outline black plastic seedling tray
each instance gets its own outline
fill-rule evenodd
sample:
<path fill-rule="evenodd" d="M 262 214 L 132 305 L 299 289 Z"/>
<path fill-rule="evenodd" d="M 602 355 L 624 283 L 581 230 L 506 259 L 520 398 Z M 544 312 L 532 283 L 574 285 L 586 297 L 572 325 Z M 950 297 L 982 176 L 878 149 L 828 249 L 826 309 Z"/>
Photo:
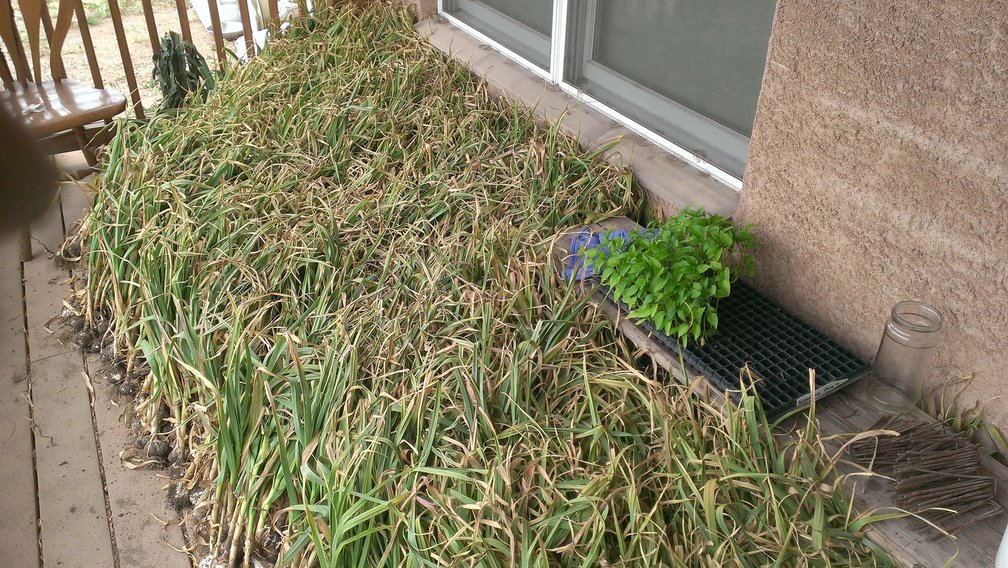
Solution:
<path fill-rule="evenodd" d="M 768 417 L 772 419 L 810 403 L 809 369 L 815 369 L 817 400 L 864 376 L 870 369 L 869 364 L 846 349 L 821 332 L 785 310 L 743 282 L 735 282 L 729 296 L 719 301 L 717 309 L 719 323 L 717 332 L 708 337 L 703 345 L 691 341 L 683 350 L 678 341 L 659 331 L 649 320 L 635 320 L 636 324 L 683 357 L 684 361 L 698 373 L 706 377 L 711 384 L 737 401 L 741 394 L 742 385 L 740 373 L 746 365 L 758 378 L 752 386 Z M 599 289 L 612 300 L 611 292 L 603 285 Z M 630 312 L 625 304 L 617 303 L 624 314 Z"/>

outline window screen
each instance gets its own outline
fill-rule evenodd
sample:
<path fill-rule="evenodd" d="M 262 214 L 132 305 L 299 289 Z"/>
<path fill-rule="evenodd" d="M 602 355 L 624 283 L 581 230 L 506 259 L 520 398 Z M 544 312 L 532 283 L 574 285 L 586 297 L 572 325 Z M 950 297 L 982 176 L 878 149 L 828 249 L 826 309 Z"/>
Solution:
<path fill-rule="evenodd" d="M 603 102 L 733 174 L 742 177 L 763 73 L 775 2 L 771 0 L 571 0 L 568 24 L 568 43 L 565 62 L 566 80 Z"/>
<path fill-rule="evenodd" d="M 549 0 L 452 0 L 444 2 L 445 10 L 455 17 L 544 69 L 549 69 L 553 8 L 553 2 Z"/>

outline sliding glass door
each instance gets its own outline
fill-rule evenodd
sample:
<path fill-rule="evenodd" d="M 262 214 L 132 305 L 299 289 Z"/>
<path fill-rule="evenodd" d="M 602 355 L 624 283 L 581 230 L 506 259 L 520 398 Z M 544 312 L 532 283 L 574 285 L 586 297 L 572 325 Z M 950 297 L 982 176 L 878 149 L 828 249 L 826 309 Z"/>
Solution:
<path fill-rule="evenodd" d="M 774 0 L 578 0 L 569 5 L 564 80 L 739 178 L 743 173 L 764 66 L 775 4 Z"/>
<path fill-rule="evenodd" d="M 553 1 L 547 0 L 445 0 L 446 13 L 473 27 L 547 72 L 567 91 L 583 93 L 736 178 L 742 178 L 764 69 L 776 0 L 561 0 L 557 38 L 552 38 Z M 562 69 L 550 69 L 551 47 L 562 56 Z"/>
<path fill-rule="evenodd" d="M 553 0 L 446 0 L 444 4 L 445 10 L 458 19 L 510 49 L 524 58 L 542 68 L 548 70 L 550 61 L 553 12 Z"/>

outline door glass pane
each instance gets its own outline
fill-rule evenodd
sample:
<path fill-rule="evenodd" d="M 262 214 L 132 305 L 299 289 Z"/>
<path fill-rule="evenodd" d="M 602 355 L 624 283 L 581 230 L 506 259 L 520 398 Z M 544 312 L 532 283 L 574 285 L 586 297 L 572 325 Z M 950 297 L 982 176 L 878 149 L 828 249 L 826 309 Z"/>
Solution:
<path fill-rule="evenodd" d="M 741 176 L 763 74 L 775 0 L 575 0 L 568 35 L 574 38 L 568 50 L 568 80 L 607 103 L 734 174 Z"/>
<path fill-rule="evenodd" d="M 552 0 L 453 0 L 445 2 L 445 9 L 452 15 L 525 58 L 544 69 L 549 69 L 553 6 Z"/>
<path fill-rule="evenodd" d="M 551 36 L 553 7 L 551 1 L 535 0 L 483 0 L 479 2 L 529 27 L 546 37 Z"/>

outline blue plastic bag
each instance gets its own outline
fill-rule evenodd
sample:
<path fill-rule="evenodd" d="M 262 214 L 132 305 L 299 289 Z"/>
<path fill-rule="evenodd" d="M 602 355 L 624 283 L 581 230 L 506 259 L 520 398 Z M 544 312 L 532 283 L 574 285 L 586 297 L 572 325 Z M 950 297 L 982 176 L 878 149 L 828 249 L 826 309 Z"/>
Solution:
<path fill-rule="evenodd" d="M 585 251 L 601 247 L 603 254 L 607 256 L 610 254 L 608 247 L 602 245 L 603 236 L 610 240 L 614 238 L 621 238 L 625 240 L 629 239 L 629 232 L 625 230 L 615 230 L 602 233 L 595 233 L 589 227 L 585 226 L 571 240 L 568 258 L 568 263 L 564 273 L 565 278 L 581 281 L 592 278 L 597 274 L 595 266 L 587 260 Z"/>

